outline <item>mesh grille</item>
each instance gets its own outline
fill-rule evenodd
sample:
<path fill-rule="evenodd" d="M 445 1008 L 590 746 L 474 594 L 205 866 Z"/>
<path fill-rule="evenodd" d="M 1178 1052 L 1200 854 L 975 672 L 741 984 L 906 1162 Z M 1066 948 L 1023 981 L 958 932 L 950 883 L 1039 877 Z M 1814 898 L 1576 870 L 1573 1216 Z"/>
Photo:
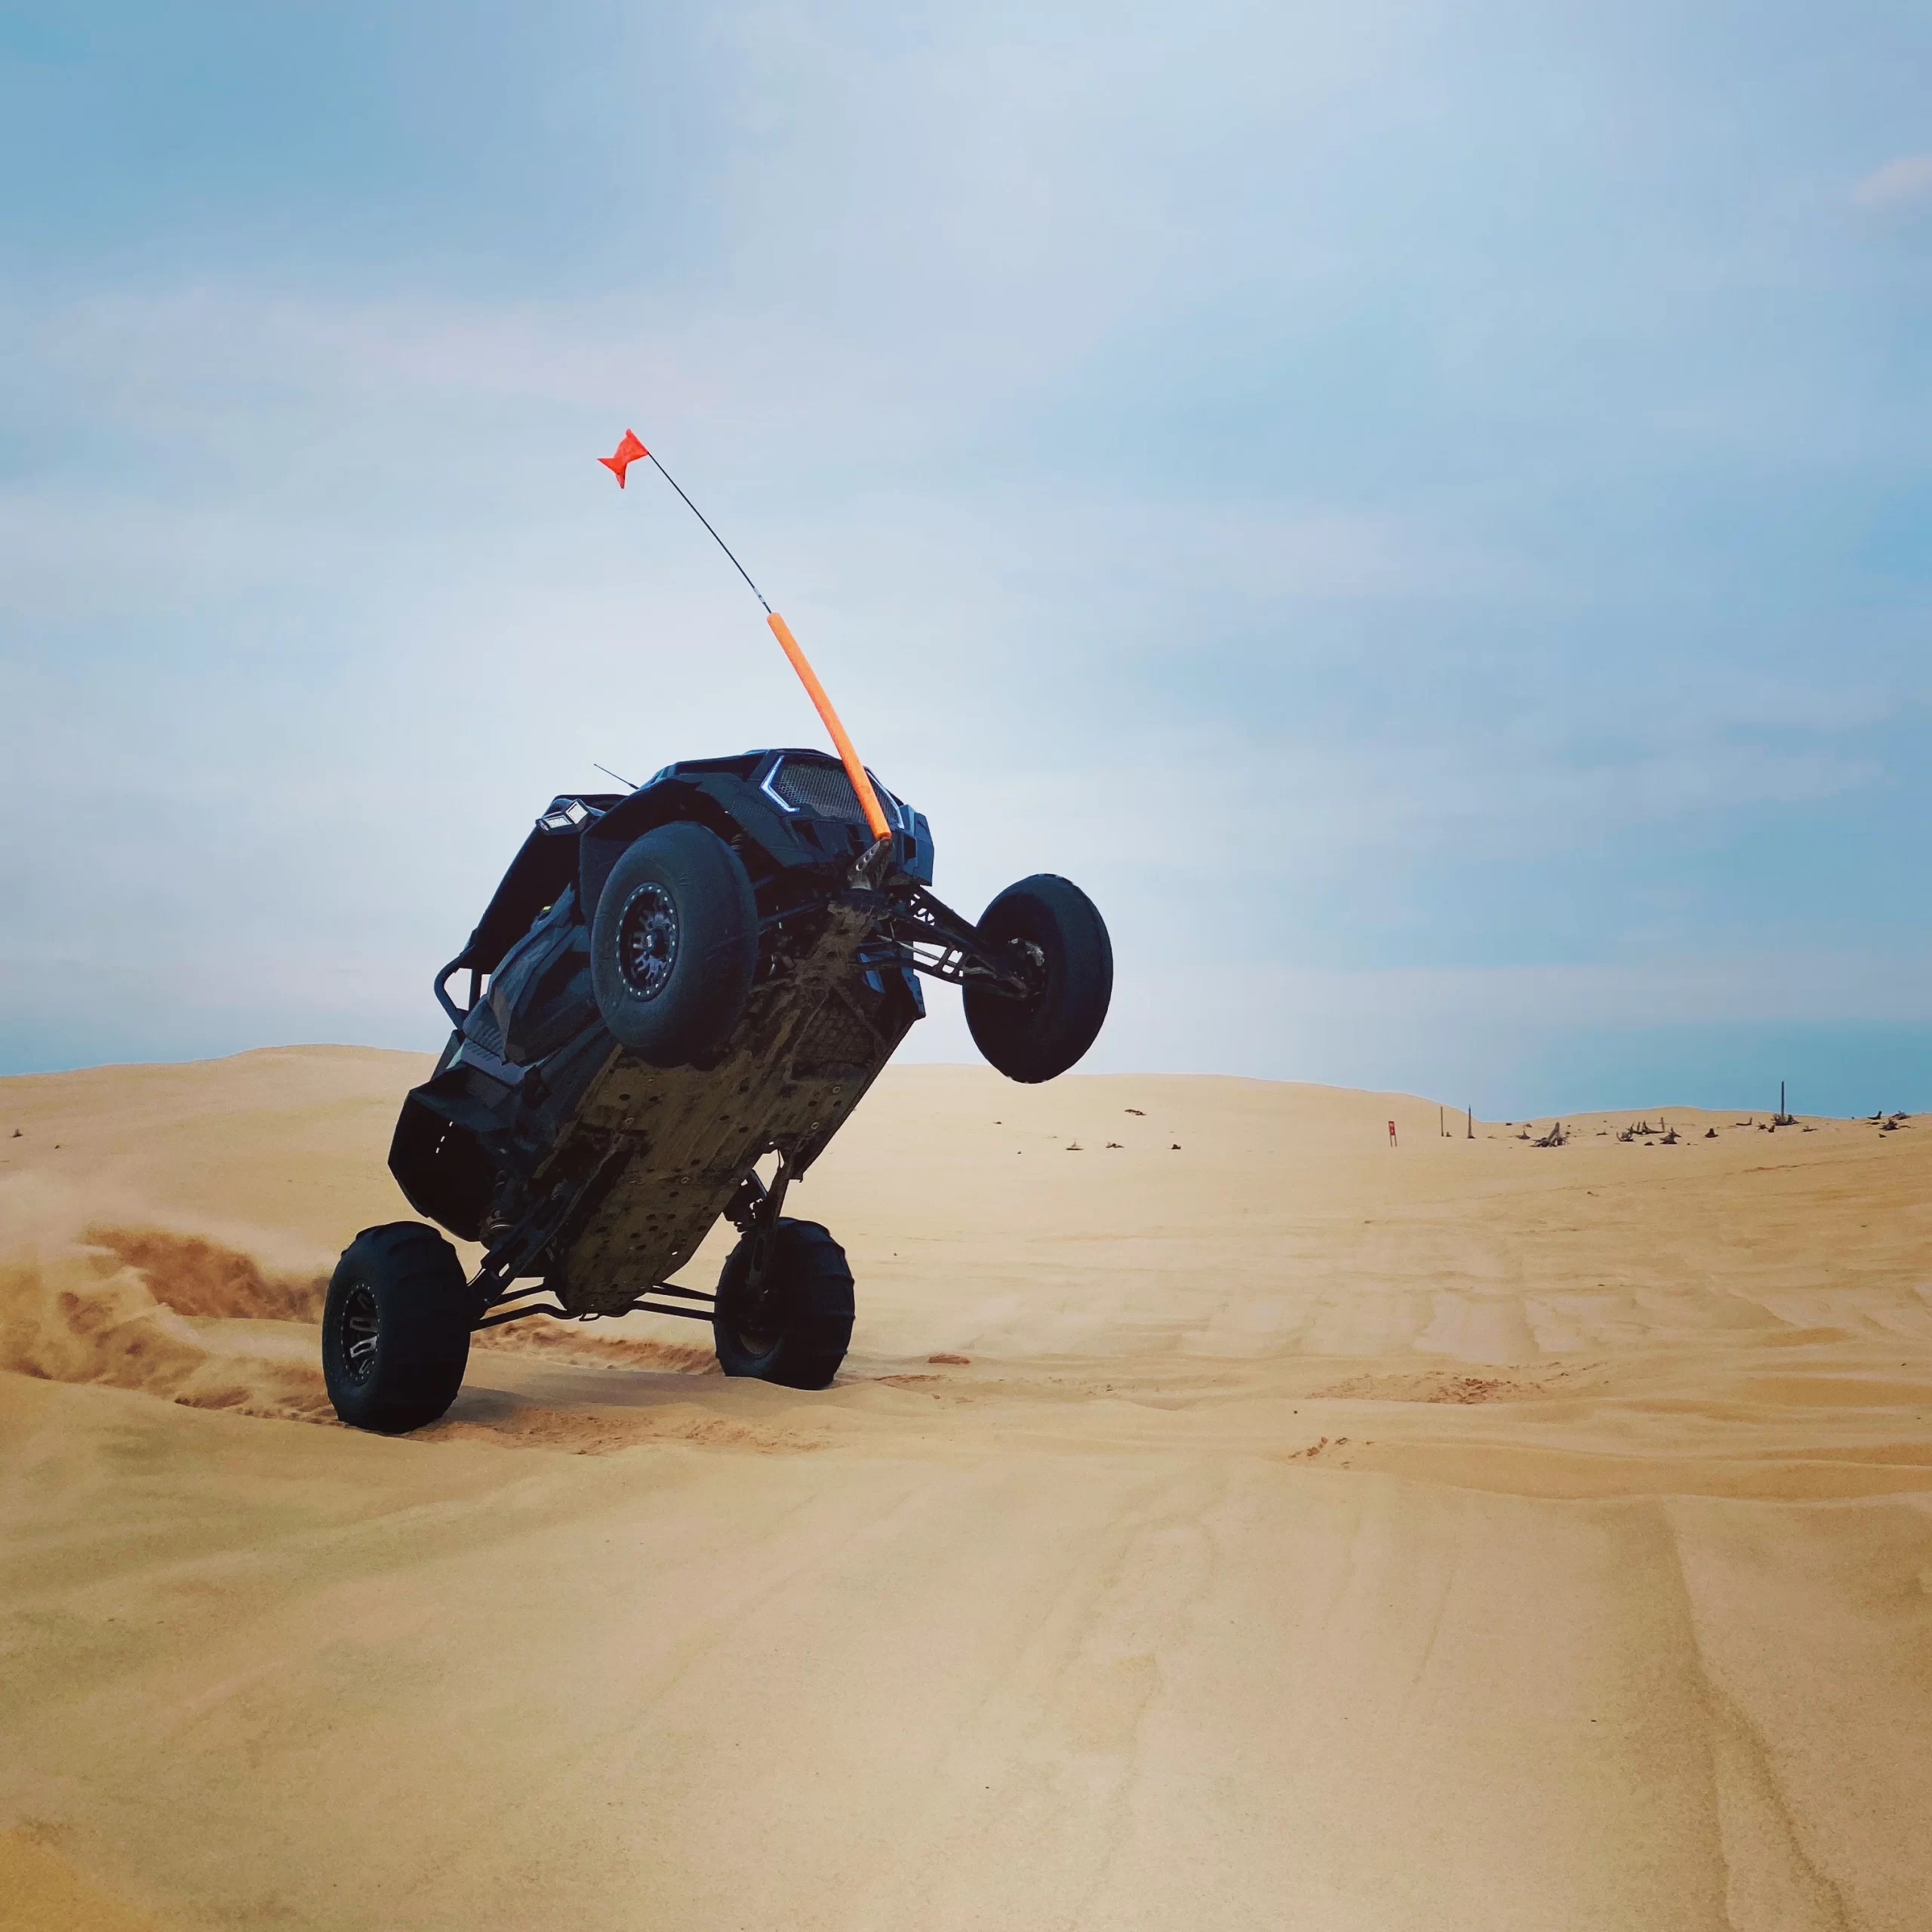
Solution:
<path fill-rule="evenodd" d="M 787 759 L 780 767 L 773 783 L 777 794 L 788 802 L 814 815 L 854 824 L 864 824 L 866 820 L 843 768 Z"/>
<path fill-rule="evenodd" d="M 830 994 L 810 1024 L 795 1054 L 795 1071 L 799 1074 L 842 1076 L 867 1066 L 878 1051 L 879 1041 L 872 1029 L 840 998 Z"/>

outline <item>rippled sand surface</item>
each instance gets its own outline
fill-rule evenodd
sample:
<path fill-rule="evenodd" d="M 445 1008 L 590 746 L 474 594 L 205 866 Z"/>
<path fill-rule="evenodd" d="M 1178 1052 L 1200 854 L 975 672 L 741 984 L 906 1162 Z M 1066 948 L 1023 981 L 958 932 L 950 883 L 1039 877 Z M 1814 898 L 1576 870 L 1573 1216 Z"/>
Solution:
<path fill-rule="evenodd" d="M 979 1069 L 893 1069 L 792 1203 L 846 1243 L 860 1285 L 854 1349 L 836 1387 L 813 1396 L 721 1378 L 697 1323 L 530 1324 L 480 1347 L 450 1417 L 407 1441 L 361 1437 L 333 1423 L 315 1361 L 321 1281 L 357 1228 L 406 1214 L 383 1161 L 411 1056 L 320 1048 L 0 1081 L 0 1927 L 832 1928 L 1786 1929 L 1932 1925 L 1932 1122 L 1761 1124 L 1720 1115 L 1580 1118 L 1549 1149 L 1414 1098 L 1216 1078 L 1078 1077 L 1020 1090 Z"/>

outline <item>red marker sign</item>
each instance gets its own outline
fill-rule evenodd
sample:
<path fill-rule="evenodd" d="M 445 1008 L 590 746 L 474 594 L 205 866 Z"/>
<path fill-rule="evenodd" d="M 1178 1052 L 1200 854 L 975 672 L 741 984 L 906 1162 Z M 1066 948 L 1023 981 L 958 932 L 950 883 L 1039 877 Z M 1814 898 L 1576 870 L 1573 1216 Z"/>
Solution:
<path fill-rule="evenodd" d="M 613 455 L 597 460 L 613 472 L 622 488 L 629 464 L 641 458 L 649 459 L 710 534 L 764 609 L 768 624 L 828 730 L 874 838 L 889 840 L 891 831 L 872 783 L 825 691 L 783 617 L 773 610 L 736 556 L 657 457 L 628 428 Z"/>
<path fill-rule="evenodd" d="M 620 488 L 626 486 L 626 472 L 630 462 L 649 455 L 649 451 L 632 430 L 627 429 L 612 456 L 598 459 L 598 462 L 613 472 Z"/>

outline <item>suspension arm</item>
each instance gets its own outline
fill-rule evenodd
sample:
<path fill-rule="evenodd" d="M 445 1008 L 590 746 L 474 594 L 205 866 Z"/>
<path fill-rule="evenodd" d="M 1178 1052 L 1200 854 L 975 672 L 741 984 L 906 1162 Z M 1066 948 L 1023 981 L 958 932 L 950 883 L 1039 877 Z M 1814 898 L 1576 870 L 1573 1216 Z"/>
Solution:
<path fill-rule="evenodd" d="M 486 1315 L 472 1324 L 472 1332 L 497 1326 L 533 1315 L 546 1315 L 563 1319 L 580 1319 L 555 1302 L 531 1302 Z M 709 1322 L 714 1318 L 710 1297 L 702 1297 L 705 1306 L 695 1307 L 663 1303 L 641 1296 L 617 1312 L 618 1315 L 640 1312 L 685 1317 Z M 651 1292 L 689 1295 L 697 1300 L 694 1292 L 660 1284 Z"/>
<path fill-rule="evenodd" d="M 1036 971 L 1018 953 L 989 945 L 975 926 L 921 886 L 916 883 L 895 894 L 884 896 L 875 929 L 900 950 L 900 962 L 937 980 L 1017 1000 L 1032 1000 L 1042 990 Z"/>
<path fill-rule="evenodd" d="M 555 1188 L 488 1251 L 468 1287 L 478 1297 L 478 1309 L 486 1310 L 540 1291 L 537 1288 L 517 1288 L 515 1281 L 525 1275 L 606 1171 L 623 1158 L 621 1149 L 611 1149 L 578 1185 Z M 496 1321 L 476 1322 L 472 1326 L 497 1325 Z M 520 1312 L 551 1312 L 531 1308 Z"/>

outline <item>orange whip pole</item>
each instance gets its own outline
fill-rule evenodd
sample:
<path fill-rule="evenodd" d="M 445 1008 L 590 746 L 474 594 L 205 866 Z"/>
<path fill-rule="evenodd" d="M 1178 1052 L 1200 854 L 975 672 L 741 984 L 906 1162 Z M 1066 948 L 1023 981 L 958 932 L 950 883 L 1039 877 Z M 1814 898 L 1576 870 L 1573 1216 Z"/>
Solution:
<path fill-rule="evenodd" d="M 774 611 L 724 541 L 655 456 L 629 429 L 613 456 L 597 460 L 614 474 L 620 488 L 625 486 L 627 465 L 641 456 L 648 459 L 698 518 L 744 580 L 765 611 L 767 622 L 827 729 L 875 839 L 888 839 L 891 832 L 872 783 L 827 694 L 782 616 Z"/>

